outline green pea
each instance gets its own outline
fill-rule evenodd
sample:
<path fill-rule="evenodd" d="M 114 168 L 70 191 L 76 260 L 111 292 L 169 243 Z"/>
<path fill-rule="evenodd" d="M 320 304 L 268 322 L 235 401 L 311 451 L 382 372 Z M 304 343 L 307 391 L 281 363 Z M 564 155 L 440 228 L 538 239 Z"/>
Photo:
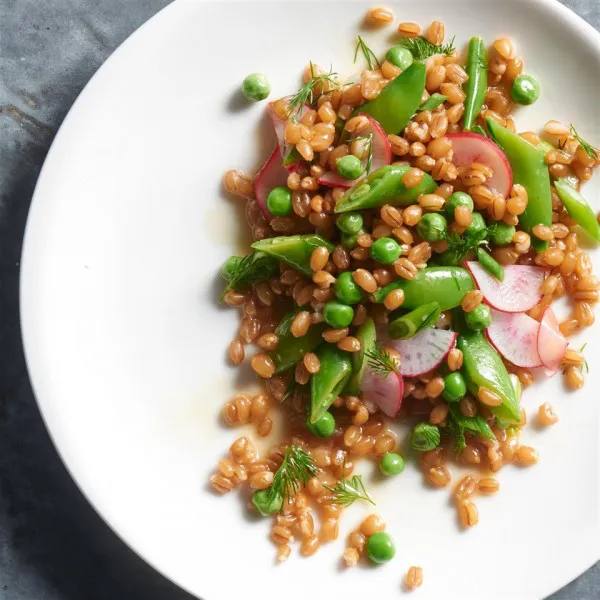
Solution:
<path fill-rule="evenodd" d="M 349 212 L 339 215 L 336 221 L 337 228 L 344 233 L 351 234 L 356 234 L 360 232 L 363 226 L 363 217 L 358 213 Z"/>
<path fill-rule="evenodd" d="M 426 213 L 421 218 L 417 224 L 417 232 L 422 239 L 429 242 L 434 242 L 442 239 L 447 230 L 447 221 L 445 217 L 438 213 Z"/>
<path fill-rule="evenodd" d="M 466 395 L 466 383 L 462 374 L 458 371 L 448 373 L 444 378 L 444 389 L 442 395 L 445 400 L 449 402 L 457 402 Z"/>
<path fill-rule="evenodd" d="M 481 213 L 473 212 L 472 217 L 472 223 L 466 228 L 466 232 L 471 235 L 472 235 L 486 228 L 486 223 Z"/>
<path fill-rule="evenodd" d="M 346 250 L 350 250 L 354 249 L 357 245 L 357 238 L 363 231 L 359 231 L 359 232 L 352 234 L 342 232 L 341 237 L 341 244 Z"/>
<path fill-rule="evenodd" d="M 307 420 L 307 426 L 310 431 L 314 435 L 318 437 L 329 437 L 334 434 L 336 422 L 333 416 L 330 412 L 325 412 L 323 416 L 314 423 L 311 423 L 310 420 Z"/>
<path fill-rule="evenodd" d="M 392 264 L 399 258 L 402 253 L 402 248 L 393 238 L 382 237 L 375 241 L 371 247 L 370 252 L 372 258 L 376 261 L 383 264 Z"/>
<path fill-rule="evenodd" d="M 511 243 L 516 230 L 514 226 L 505 223 L 501 221 L 499 221 L 491 228 L 490 239 L 494 244 L 499 245 L 506 245 Z"/>
<path fill-rule="evenodd" d="M 354 312 L 351 306 L 337 302 L 332 301 L 325 304 L 323 312 L 323 316 L 326 323 L 335 328 L 343 328 L 350 325 L 354 317 Z"/>
<path fill-rule="evenodd" d="M 336 168 L 341 177 L 348 180 L 356 179 L 362 175 L 364 171 L 364 167 L 361 160 L 357 157 L 351 154 L 349 154 L 336 160 Z"/>
<path fill-rule="evenodd" d="M 522 74 L 516 77 L 511 88 L 511 98 L 518 104 L 525 105 L 529 105 L 535 102 L 538 98 L 540 94 L 540 86 L 536 79 L 530 75 Z"/>
<path fill-rule="evenodd" d="M 478 331 L 487 328 L 492 322 L 491 308 L 485 304 L 479 304 L 475 309 L 469 312 L 465 313 L 465 321 L 467 325 L 471 330 Z"/>
<path fill-rule="evenodd" d="M 261 515 L 268 516 L 280 512 L 283 505 L 283 496 L 276 492 L 272 492 L 271 488 L 255 491 L 252 496 L 252 503 Z"/>
<path fill-rule="evenodd" d="M 370 536 L 367 541 L 366 546 L 367 555 L 370 561 L 377 564 L 381 564 L 390 561 L 395 555 L 395 546 L 392 537 L 387 532 L 381 531 L 383 532 L 377 532 Z"/>
<path fill-rule="evenodd" d="M 277 186 L 271 190 L 267 198 L 267 209 L 275 216 L 284 216 L 288 214 L 292 211 L 292 193 L 290 189 L 285 186 Z"/>
<path fill-rule="evenodd" d="M 335 284 L 334 288 L 337 299 L 344 304 L 352 305 L 361 301 L 364 295 L 363 291 L 352 278 L 352 272 L 346 271 L 339 275 Z"/>
<path fill-rule="evenodd" d="M 413 57 L 411 52 L 406 48 L 402 46 L 394 46 L 389 49 L 386 54 L 386 60 L 394 65 L 399 68 L 403 70 L 407 69 L 413 62 Z"/>
<path fill-rule="evenodd" d="M 452 218 L 454 217 L 454 213 L 456 208 L 460 206 L 465 206 L 469 208 L 469 210 L 473 211 L 474 205 L 473 201 L 470 195 L 462 191 L 458 191 L 453 193 L 446 201 L 445 205 L 445 209 L 448 215 Z"/>
<path fill-rule="evenodd" d="M 379 466 L 382 474 L 388 476 L 392 476 L 400 474 L 404 469 L 404 461 L 403 457 L 396 453 L 390 452 L 384 455 L 381 460 Z"/>
<path fill-rule="evenodd" d="M 265 75 L 260 73 L 252 73 L 243 80 L 242 87 L 242 92 L 247 99 L 251 101 L 258 101 L 266 99 L 271 92 L 271 87 Z"/>

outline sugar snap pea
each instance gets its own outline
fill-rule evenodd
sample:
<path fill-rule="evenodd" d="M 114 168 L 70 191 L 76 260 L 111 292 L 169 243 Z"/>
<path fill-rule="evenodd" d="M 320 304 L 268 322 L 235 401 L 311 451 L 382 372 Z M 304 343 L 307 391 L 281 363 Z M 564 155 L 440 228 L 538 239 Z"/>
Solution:
<path fill-rule="evenodd" d="M 414 336 L 422 330 L 426 328 L 434 325 L 441 313 L 439 302 L 431 302 L 422 305 L 405 314 L 392 319 L 389 323 L 388 328 L 389 336 L 394 339 L 406 339 Z"/>
<path fill-rule="evenodd" d="M 464 85 L 464 90 L 466 94 L 464 115 L 463 120 L 463 127 L 464 131 L 470 131 L 473 127 L 475 120 L 482 108 L 487 87 L 487 53 L 485 44 L 482 38 L 477 36 L 472 38 L 469 43 L 466 70 L 468 75 L 468 79 Z"/>
<path fill-rule="evenodd" d="M 503 266 L 499 263 L 487 252 L 482 248 L 478 246 L 476 255 L 479 263 L 493 276 L 500 281 L 504 281 L 504 271 Z"/>
<path fill-rule="evenodd" d="M 596 240 L 600 242 L 600 225 L 594 212 L 583 196 L 565 180 L 561 178 L 556 181 L 554 185 L 558 195 L 568 213 L 577 223 L 580 226 Z"/>

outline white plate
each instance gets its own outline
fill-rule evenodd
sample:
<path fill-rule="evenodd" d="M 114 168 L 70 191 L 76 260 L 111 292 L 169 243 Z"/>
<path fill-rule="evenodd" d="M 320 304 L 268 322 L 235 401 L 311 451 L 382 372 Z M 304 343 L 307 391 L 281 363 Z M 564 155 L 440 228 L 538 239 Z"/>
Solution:
<path fill-rule="evenodd" d="M 500 473 L 501 494 L 479 502 L 480 524 L 468 533 L 458 530 L 448 491 L 425 490 L 413 464 L 401 476 L 372 489 L 397 543 L 397 559 L 381 568 L 338 569 L 346 535 L 368 508 L 357 507 L 343 516 L 340 539 L 306 560 L 295 555 L 284 566 L 274 567 L 274 549 L 267 537 L 269 523 L 248 518 L 238 494 L 219 498 L 208 491 L 205 481 L 237 432 L 221 428 L 218 419 L 222 403 L 234 389 L 236 373 L 225 365 L 225 350 L 238 322 L 236 312 L 219 308 L 216 274 L 221 261 L 238 248 L 243 223 L 234 202 L 221 193 L 221 175 L 229 167 L 252 168 L 264 159 L 274 140 L 263 123 L 265 104 L 239 103 L 238 85 L 248 72 L 263 71 L 270 77 L 274 98 L 296 89 L 300 71 L 309 59 L 350 74 L 357 26 L 370 3 L 204 3 L 180 0 L 150 21 L 118 50 L 88 85 L 66 119 L 48 157 L 36 191 L 27 229 L 22 270 L 22 322 L 28 365 L 44 418 L 60 453 L 77 483 L 110 526 L 146 560 L 182 587 L 207 600 L 220 600 L 259 595 L 265 600 L 305 598 L 307 590 L 319 597 L 363 598 L 376 588 L 383 599 L 400 595 L 402 576 L 410 565 L 422 565 L 426 575 L 420 598 L 541 598 L 565 584 L 600 557 L 598 512 L 600 348 L 598 328 L 585 334 L 592 371 L 582 392 L 567 395 L 559 377 L 526 392 L 524 402 L 531 418 L 540 402 L 551 400 L 562 420 L 549 431 L 527 430 L 526 438 L 542 453 L 539 466 L 525 470 L 509 466 Z M 461 45 L 474 33 L 490 41 L 504 33 L 517 39 L 528 70 L 537 76 L 543 89 L 539 103 L 518 113 L 519 129 L 539 128 L 550 117 L 575 121 L 590 140 L 600 141 L 597 99 L 600 76 L 600 35 L 556 2 L 425 1 L 394 3 L 397 18 L 425 23 L 441 18 Z M 598 178 L 585 189 L 596 210 L 600 207 Z M 366 35 L 376 48 L 384 49 L 387 33 Z"/>

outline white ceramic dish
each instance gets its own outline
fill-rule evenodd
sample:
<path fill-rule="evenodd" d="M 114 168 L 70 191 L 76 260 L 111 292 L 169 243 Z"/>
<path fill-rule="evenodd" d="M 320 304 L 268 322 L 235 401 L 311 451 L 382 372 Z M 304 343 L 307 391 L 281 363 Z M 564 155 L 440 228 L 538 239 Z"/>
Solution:
<path fill-rule="evenodd" d="M 562 421 L 548 432 L 528 428 L 526 437 L 542 453 L 539 465 L 526 471 L 510 466 L 500 473 L 502 493 L 479 502 L 480 524 L 469 532 L 459 532 L 448 492 L 425 490 L 415 469 L 372 489 L 399 547 L 396 560 L 378 569 L 338 570 L 345 537 L 367 508 L 355 507 L 343 517 L 340 539 L 306 560 L 296 556 L 277 568 L 266 522 L 248 518 L 238 494 L 218 498 L 207 490 L 206 479 L 237 433 L 219 426 L 219 408 L 234 388 L 236 376 L 223 359 L 238 316 L 218 307 L 217 267 L 238 246 L 243 223 L 234 203 L 220 191 L 221 174 L 229 167 L 251 168 L 263 161 L 274 140 L 263 122 L 264 104 L 240 104 L 237 87 L 247 72 L 267 72 L 276 98 L 297 88 L 299 72 L 309 59 L 352 74 L 353 41 L 368 2 L 205 3 L 179 0 L 145 25 L 121 47 L 91 81 L 67 117 L 44 166 L 29 218 L 22 265 L 22 325 L 28 364 L 39 404 L 55 444 L 78 485 L 114 530 L 143 557 L 173 581 L 206 600 L 254 597 L 294 600 L 307 597 L 357 599 L 374 593 L 385 599 L 399 596 L 403 574 L 410 565 L 422 565 L 426 576 L 419 598 L 541 598 L 562 586 L 600 558 L 598 517 L 600 345 L 599 327 L 585 334 L 591 371 L 584 390 L 567 395 L 558 377 L 524 393 L 524 403 L 531 417 L 541 401 L 551 400 Z M 539 78 L 543 92 L 536 106 L 518 112 L 519 129 L 539 128 L 550 117 L 576 122 L 587 138 L 600 140 L 597 99 L 600 76 L 600 34 L 559 4 L 551 1 L 424 0 L 392 3 L 397 17 L 426 24 L 440 18 L 461 45 L 474 33 L 490 41 L 502 33 L 516 38 L 529 71 Z M 585 189 L 596 210 L 600 207 L 599 178 Z M 387 32 L 366 37 L 379 50 L 387 44 Z M 370 479 L 370 465 L 360 468 Z"/>

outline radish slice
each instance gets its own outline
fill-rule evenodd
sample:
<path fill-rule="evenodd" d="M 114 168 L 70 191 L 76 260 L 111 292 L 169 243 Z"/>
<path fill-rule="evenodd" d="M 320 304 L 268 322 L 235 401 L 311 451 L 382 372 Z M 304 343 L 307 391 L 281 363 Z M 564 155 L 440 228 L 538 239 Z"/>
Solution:
<path fill-rule="evenodd" d="M 374 402 L 385 414 L 391 417 L 395 417 L 400 409 L 402 402 L 404 390 L 404 381 L 401 375 L 392 372 L 383 378 L 378 375 L 369 367 L 367 367 L 361 384 L 361 391 L 365 400 Z"/>
<path fill-rule="evenodd" d="M 506 197 L 510 194 L 513 181 L 510 164 L 506 156 L 499 146 L 483 135 L 469 132 L 464 132 L 445 135 L 452 141 L 453 149 L 453 163 L 459 167 L 463 166 L 468 167 L 474 162 L 483 164 L 493 169 L 493 176 L 486 182 L 487 186 Z"/>
<path fill-rule="evenodd" d="M 272 189 L 278 186 L 287 186 L 287 181 L 288 173 L 282 165 L 281 153 L 279 147 L 276 147 L 268 159 L 260 169 L 255 179 L 254 190 L 257 203 L 266 219 L 270 221 L 273 217 L 267 207 L 267 198 Z"/>
<path fill-rule="evenodd" d="M 464 264 L 470 272 L 478 288 L 482 293 L 485 300 L 491 307 L 497 310 L 510 313 L 525 312 L 537 305 L 541 298 L 541 293 L 540 289 L 548 270 L 542 267 L 522 265 L 510 265 L 504 267 L 504 281 L 500 282 L 490 274 L 476 261 L 469 261 Z"/>
<path fill-rule="evenodd" d="M 458 334 L 452 331 L 432 328 L 427 328 L 415 336 L 405 340 L 391 340 L 385 344 L 398 351 L 401 357 L 400 374 L 406 377 L 416 377 L 430 372 L 442 363 L 455 344 Z"/>
<path fill-rule="evenodd" d="M 538 350 L 538 335 L 540 328 L 540 323 L 524 313 L 508 313 L 492 310 L 492 323 L 486 330 L 486 336 L 490 342 L 502 356 L 515 365 L 520 367 L 531 368 L 542 366 L 542 362 Z"/>
<path fill-rule="evenodd" d="M 552 309 L 549 306 L 545 311 L 541 320 L 539 330 L 537 341 L 537 348 L 541 361 L 546 369 L 546 374 L 550 376 L 555 373 L 563 358 L 567 349 L 568 343 L 566 339 L 560 331 L 558 321 Z"/>
<path fill-rule="evenodd" d="M 282 164 L 284 158 L 288 156 L 292 150 L 292 147 L 285 140 L 285 128 L 288 121 L 277 116 L 273 108 L 273 101 L 267 105 L 267 111 L 272 121 L 277 138 L 282 158 Z M 311 108 L 309 105 L 304 105 L 297 114 L 298 119 L 301 119 L 304 113 Z M 286 166 L 285 168 L 291 171 L 293 166 L 297 163 L 293 163 Z M 301 161 L 300 157 L 297 162 Z"/>
<path fill-rule="evenodd" d="M 372 160 L 370 172 L 374 171 L 385 165 L 390 165 L 392 158 L 391 145 L 387 136 L 377 121 L 368 115 L 365 115 L 369 121 L 369 127 L 359 134 L 360 138 L 372 134 Z M 343 178 L 335 171 L 329 171 L 318 179 L 319 184 L 331 187 L 340 187 L 346 189 L 351 187 L 363 177 L 366 176 L 366 171 L 362 177 L 352 180 L 348 180 Z M 367 158 L 365 157 L 362 164 L 366 167 Z"/>

